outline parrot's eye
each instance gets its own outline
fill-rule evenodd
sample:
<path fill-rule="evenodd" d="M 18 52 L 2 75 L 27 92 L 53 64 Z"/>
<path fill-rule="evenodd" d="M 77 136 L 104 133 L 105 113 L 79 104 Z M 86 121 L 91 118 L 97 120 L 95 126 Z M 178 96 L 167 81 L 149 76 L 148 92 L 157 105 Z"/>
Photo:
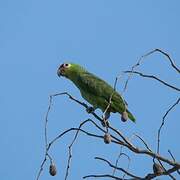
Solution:
<path fill-rule="evenodd" d="M 65 68 L 69 68 L 70 66 L 70 64 L 66 63 L 64 63 L 63 66 Z"/>

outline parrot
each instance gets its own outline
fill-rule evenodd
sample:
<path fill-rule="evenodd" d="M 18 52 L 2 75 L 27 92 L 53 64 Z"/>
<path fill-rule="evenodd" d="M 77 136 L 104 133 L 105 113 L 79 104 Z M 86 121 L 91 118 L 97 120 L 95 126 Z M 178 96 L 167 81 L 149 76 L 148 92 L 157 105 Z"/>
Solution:
<path fill-rule="evenodd" d="M 121 116 L 121 120 L 125 122 L 128 118 L 129 119 L 133 122 L 137 121 L 136 120 L 135 118 L 127 108 L 126 109 L 127 104 L 126 102 L 116 90 L 110 85 L 105 81 L 92 73 L 88 72 L 85 68 L 77 64 L 73 63 L 64 63 L 59 66 L 59 67 L 57 71 L 57 75 L 60 77 L 62 76 L 68 79 L 74 83 L 76 87 L 80 90 L 81 95 L 88 103 L 92 105 L 93 106 L 86 110 L 89 112 L 89 113 L 97 109 L 101 109 L 101 111 L 105 113 L 106 120 L 110 117 L 110 113 L 119 113 Z M 110 99 L 111 97 L 111 101 L 110 103 Z"/>

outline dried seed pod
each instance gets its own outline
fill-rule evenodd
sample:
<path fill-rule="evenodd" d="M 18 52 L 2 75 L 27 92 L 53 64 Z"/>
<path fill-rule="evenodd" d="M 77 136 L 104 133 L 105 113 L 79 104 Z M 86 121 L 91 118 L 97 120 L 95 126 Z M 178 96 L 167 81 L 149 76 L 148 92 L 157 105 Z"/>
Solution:
<path fill-rule="evenodd" d="M 160 175 L 164 172 L 163 168 L 160 164 L 156 163 L 154 163 L 153 166 L 153 170 L 155 174 Z"/>
<path fill-rule="evenodd" d="M 55 176 L 57 174 L 57 170 L 55 164 L 52 163 L 49 168 L 49 172 L 51 176 Z"/>
<path fill-rule="evenodd" d="M 128 120 L 128 115 L 127 111 L 125 111 L 122 113 L 121 119 L 124 123 L 125 122 Z"/>
<path fill-rule="evenodd" d="M 107 144 L 111 143 L 111 141 L 112 139 L 110 134 L 109 133 L 105 133 L 104 138 L 104 142 Z"/>

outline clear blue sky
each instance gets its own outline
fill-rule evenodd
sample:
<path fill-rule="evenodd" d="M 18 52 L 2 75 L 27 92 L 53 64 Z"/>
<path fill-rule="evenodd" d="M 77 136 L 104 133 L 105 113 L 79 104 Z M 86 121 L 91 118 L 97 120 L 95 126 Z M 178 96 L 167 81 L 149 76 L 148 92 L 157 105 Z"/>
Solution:
<path fill-rule="evenodd" d="M 58 65 L 66 60 L 78 63 L 84 66 L 90 71 L 98 75 L 112 84 L 117 74 L 123 70 L 127 70 L 136 63 L 139 57 L 148 51 L 156 48 L 160 48 L 166 51 L 180 64 L 180 21 L 179 0 L 155 0 L 145 1 L 141 0 L 131 1 L 116 0 L 112 1 L 104 0 L 48 0 L 0 0 L 0 80 L 1 84 L 0 95 L 0 105 L 1 119 L 0 134 L 1 152 L 0 175 L 1 180 L 25 179 L 30 180 L 35 179 L 44 154 L 44 119 L 48 104 L 48 96 L 53 93 L 67 91 L 76 97 L 82 100 L 79 92 L 72 83 L 63 78 L 59 79 L 56 73 Z M 129 122 L 123 124 L 119 119 L 119 114 L 113 114 L 110 122 L 129 137 L 135 132 L 144 137 L 153 149 L 155 149 L 157 132 L 162 117 L 167 108 L 174 103 L 178 94 L 174 91 L 150 80 L 137 77 L 131 80 L 125 96 L 131 110 L 137 118 L 137 124 Z M 73 149 L 73 158 L 69 180 L 80 180 L 82 176 L 93 173 L 110 173 L 111 169 L 102 163 L 94 161 L 94 156 L 106 157 L 114 162 L 119 152 L 119 148 L 114 145 L 106 145 L 102 142 L 81 135 Z M 51 139 L 61 132 L 69 128 L 78 126 L 80 122 L 90 117 L 81 107 L 64 97 L 59 97 L 54 101 L 49 120 L 49 138 Z M 167 123 L 163 130 L 161 152 L 168 157 L 167 149 L 171 149 L 176 158 L 180 162 L 180 147 L 178 142 L 180 122 L 179 118 L 180 110 L 177 106 L 172 113 L 168 116 Z M 177 86 L 180 85 L 177 74 L 169 68 L 169 63 L 160 55 L 156 54 L 148 58 L 147 62 L 140 68 L 143 72 L 159 75 L 165 80 Z M 57 177 L 50 177 L 47 165 L 40 179 L 63 179 L 66 165 L 68 145 L 71 141 L 73 134 L 69 134 L 53 146 L 51 153 L 57 165 L 58 173 Z M 140 155 L 129 154 L 132 159 L 130 169 L 138 175 L 143 175 L 152 169 L 152 161 Z M 123 157 L 119 166 L 126 167 L 128 161 Z M 123 90 L 121 81 L 117 87 L 119 91 Z M 86 130 L 94 132 L 94 128 L 90 126 Z"/>

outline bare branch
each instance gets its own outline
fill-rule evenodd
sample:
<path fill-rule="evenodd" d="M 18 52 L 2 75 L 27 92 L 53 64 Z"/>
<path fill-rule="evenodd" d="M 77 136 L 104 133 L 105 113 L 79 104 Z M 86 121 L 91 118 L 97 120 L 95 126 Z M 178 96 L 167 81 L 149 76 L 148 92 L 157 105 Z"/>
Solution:
<path fill-rule="evenodd" d="M 152 152 L 147 151 L 145 150 L 141 150 L 134 146 L 128 139 L 124 137 L 120 131 L 110 126 L 109 128 L 123 139 L 123 141 L 120 141 L 117 137 L 113 136 L 112 137 L 117 141 L 113 141 L 114 143 L 123 145 L 124 146 L 136 153 L 141 154 L 146 154 L 152 156 L 150 157 L 155 157 L 163 161 L 172 165 L 174 165 L 174 163 L 177 165 L 180 165 L 175 163 L 167 159 L 162 157 L 159 155 Z M 64 95 L 68 95 L 70 99 L 76 102 L 86 108 L 89 107 L 86 104 L 79 101 L 66 92 L 64 93 L 59 93 L 52 96 Z M 49 147 L 48 148 L 50 147 L 52 143 L 53 143 L 63 135 L 61 134 L 52 141 L 49 143 Z M 101 128 L 95 123 L 94 123 L 96 126 L 97 127 L 103 132 L 106 132 Z M 94 117 L 96 117 L 96 115 L 93 111 L 94 116 L 95 115 Z M 102 122 L 102 120 L 100 117 L 100 121 Z M 98 119 L 99 121 L 99 118 Z"/>
<path fill-rule="evenodd" d="M 158 155 L 159 154 L 160 146 L 160 136 L 161 130 L 164 125 L 166 117 L 173 108 L 180 102 L 180 98 L 178 98 L 174 104 L 168 109 L 163 117 L 162 122 L 158 130 L 158 138 L 157 151 Z"/>
<path fill-rule="evenodd" d="M 124 140 L 122 141 L 120 141 L 117 137 L 110 135 L 117 141 L 111 141 L 113 142 L 117 144 L 118 144 L 122 145 L 126 147 L 132 151 L 138 154 L 143 154 L 150 155 L 148 156 L 154 157 L 171 165 L 174 166 L 180 167 L 180 164 L 176 162 L 171 161 L 163 157 L 158 154 L 146 150 L 140 149 L 134 146 L 120 131 L 116 129 L 111 126 L 109 126 L 110 131 L 111 130 L 118 135 Z M 70 100 L 71 99 L 81 105 L 86 108 L 89 107 L 84 103 L 80 102 L 69 94 L 70 93 L 64 92 L 66 93 L 60 93 L 55 95 L 55 96 L 60 94 L 61 95 L 65 95 L 63 94 L 70 96 Z M 93 112 L 94 117 L 99 117 L 96 119 L 100 120 L 101 123 L 103 120 Z M 104 132 L 105 132 L 102 128 L 100 129 Z"/>
<path fill-rule="evenodd" d="M 174 162 L 176 161 L 175 158 L 170 150 L 168 150 L 168 151 Z M 180 171 L 178 170 L 177 171 L 177 172 L 180 176 Z"/>
<path fill-rule="evenodd" d="M 119 178 L 119 177 L 107 174 L 103 174 L 101 175 L 88 175 L 83 177 L 83 179 L 89 178 L 93 177 L 91 178 L 109 178 L 117 180 L 136 180 L 134 178 L 132 179 L 133 178 L 129 179 Z"/>
<path fill-rule="evenodd" d="M 169 55 L 170 54 L 168 54 L 165 52 L 159 49 L 155 49 L 154 52 L 159 52 L 166 56 L 170 62 L 172 67 L 179 73 L 180 73 L 180 69 L 175 65 L 175 63 Z"/>
<path fill-rule="evenodd" d="M 141 177 L 134 175 L 130 173 L 122 168 L 116 166 L 112 164 L 110 164 L 112 163 L 107 160 L 103 158 L 99 157 L 95 157 L 95 159 L 103 161 L 107 163 L 110 167 L 115 168 L 118 170 L 123 172 L 129 176 L 133 178 L 140 179 L 141 179 Z"/>
<path fill-rule="evenodd" d="M 69 148 L 69 152 L 68 150 L 69 153 L 67 166 L 66 171 L 65 180 L 67 180 L 67 179 L 69 172 L 70 165 L 72 157 L 72 147 L 77 138 L 78 134 L 80 130 L 77 130 L 75 135 L 71 143 L 68 148 Z M 82 126 L 87 122 L 90 120 L 87 120 L 85 121 L 80 124 L 78 129 L 82 128 L 80 127 Z"/>
<path fill-rule="evenodd" d="M 45 136 L 45 156 L 43 161 L 40 167 L 40 169 L 37 176 L 37 180 L 39 180 L 41 174 L 43 170 L 43 167 L 47 159 L 47 157 L 48 157 L 52 165 L 52 159 L 50 155 L 48 153 L 48 140 L 47 129 L 48 119 L 49 113 L 51 109 L 52 103 L 52 97 L 54 97 L 50 95 L 49 98 L 49 104 L 47 112 L 45 118 L 45 126 L 44 128 L 45 132 L 44 130 Z"/>
<path fill-rule="evenodd" d="M 128 78 L 125 83 L 124 90 L 123 90 L 124 92 L 127 88 L 128 83 L 132 76 L 135 71 L 136 68 L 142 64 L 142 63 L 145 59 L 147 57 L 156 52 L 159 52 L 167 57 L 170 62 L 171 65 L 173 69 L 174 69 L 179 73 L 180 73 L 180 69 L 176 66 L 174 62 L 167 53 L 159 49 L 155 49 L 151 51 L 140 57 L 140 58 L 136 64 L 132 66 L 131 70 L 128 72 L 127 73 L 129 74 Z"/>
<path fill-rule="evenodd" d="M 168 175 L 178 170 L 178 168 L 176 167 L 172 167 L 174 168 L 171 168 L 163 172 L 161 175 Z M 142 179 L 148 180 L 152 179 L 158 176 L 161 176 L 153 173 L 151 174 L 149 174 Z"/>
<path fill-rule="evenodd" d="M 125 156 L 128 160 L 128 163 L 126 171 L 128 171 L 130 166 L 130 161 L 131 161 L 130 157 L 126 154 L 122 152 L 123 148 L 122 144 L 121 147 L 120 152 L 116 160 L 115 165 L 115 169 L 114 167 L 112 175 L 115 175 L 116 169 L 117 165 L 118 167 L 118 163 L 119 161 L 121 156 Z M 124 173 L 123 178 L 124 179 L 126 175 L 126 173 Z"/>
<path fill-rule="evenodd" d="M 178 170 L 178 168 L 176 167 L 171 168 L 163 172 L 161 173 L 163 174 L 158 175 L 154 173 L 146 175 L 144 178 L 134 175 L 133 174 L 128 172 L 122 168 L 118 167 L 117 168 L 116 166 L 117 170 L 119 170 L 125 173 L 129 176 L 136 179 L 149 180 L 154 178 L 158 176 L 165 175 L 172 175 L 170 174 Z M 99 157 L 95 157 L 95 159 L 101 160 L 107 163 L 110 167 L 115 168 L 115 166 L 110 162 L 107 160 L 103 158 Z"/>
<path fill-rule="evenodd" d="M 100 136 L 90 133 L 88 133 L 83 130 L 81 130 L 81 127 L 88 122 L 89 122 L 93 123 L 96 127 L 102 131 L 103 131 L 95 122 L 89 119 L 84 121 L 79 125 L 77 132 L 76 130 L 76 133 L 71 143 L 68 148 L 69 148 L 69 153 L 67 166 L 66 171 L 65 180 L 67 180 L 67 179 L 69 172 L 70 165 L 72 158 L 72 147 L 76 140 L 80 131 L 81 131 L 87 134 L 88 135 L 95 137 L 101 137 L 101 138 L 104 136 Z"/>
<path fill-rule="evenodd" d="M 72 146 L 76 139 L 79 131 L 85 133 L 86 135 L 94 137 L 103 139 L 103 136 L 98 135 L 91 133 L 90 133 L 79 128 L 71 128 L 67 130 L 60 134 L 55 138 L 46 146 L 46 150 L 44 158 L 40 167 L 40 169 L 37 176 L 36 180 L 39 180 L 41 174 L 46 161 L 47 161 L 47 156 L 50 160 L 50 161 L 52 165 L 52 159 L 49 154 L 48 151 L 49 153 L 50 148 L 55 142 L 66 134 L 70 132 L 71 131 L 76 131 L 76 134 L 72 142 L 70 147 L 73 147 Z M 93 123 L 95 126 L 100 128 L 96 123 L 89 119 L 85 121 L 80 124 L 80 127 L 86 123 L 89 122 Z M 68 165 L 70 165 L 70 159 L 71 161 L 72 156 L 71 152 L 69 152 Z M 69 167 L 67 166 L 66 175 L 66 177 L 67 179 Z M 104 130 L 102 129 L 101 129 L 102 131 Z M 68 149 L 72 150 L 70 148 Z"/>
<path fill-rule="evenodd" d="M 89 106 L 85 103 L 80 101 L 75 98 L 70 94 L 67 92 L 63 92 L 61 93 L 57 93 L 52 95 L 53 97 L 58 96 L 66 95 L 67 96 L 73 101 L 84 107 L 86 110 Z M 98 120 L 102 123 L 103 123 L 103 119 L 96 114 L 95 112 L 91 112 L 90 114 L 91 114 Z"/>
<path fill-rule="evenodd" d="M 147 143 L 146 143 L 144 139 L 137 134 L 134 133 L 134 137 L 135 136 L 141 140 L 147 149 L 147 151 L 148 149 L 151 153 L 152 151 L 149 147 Z"/>
<path fill-rule="evenodd" d="M 108 131 L 108 126 L 107 121 L 105 116 L 109 109 L 111 105 L 113 96 L 116 91 L 116 88 L 118 80 L 120 77 L 121 76 L 117 76 L 115 79 L 113 87 L 114 90 L 109 98 L 109 101 L 107 107 L 106 107 L 104 112 L 103 115 L 103 119 L 105 123 L 104 122 L 106 129 L 107 133 Z M 121 96 L 125 109 L 124 107 L 124 111 L 126 111 L 126 106 L 127 104 L 123 97 L 122 93 Z"/>
<path fill-rule="evenodd" d="M 41 174 L 43 170 L 44 165 L 47 159 L 46 158 L 46 154 L 45 157 L 40 166 L 40 169 L 37 176 L 36 180 L 39 180 Z"/>
<path fill-rule="evenodd" d="M 136 147 L 133 145 L 132 144 L 130 145 L 126 143 L 122 142 L 114 141 L 114 143 L 122 145 L 126 147 L 133 152 L 137 154 L 144 154 L 150 156 L 150 157 L 158 159 L 170 165 L 175 166 L 179 169 L 180 169 L 180 163 L 172 161 L 164 157 L 159 154 L 152 152 L 148 150 L 142 149 L 138 149 L 140 148 Z"/>
<path fill-rule="evenodd" d="M 153 75 L 149 75 L 141 73 L 142 72 L 135 71 L 131 72 L 133 71 L 124 71 L 124 73 L 131 73 L 140 75 L 140 76 L 148 78 L 153 79 L 158 81 L 166 86 L 167 86 L 177 91 L 180 91 L 180 88 L 174 87 L 176 86 L 171 85 L 157 77 Z"/>
<path fill-rule="evenodd" d="M 175 159 L 173 155 L 169 149 L 168 151 L 173 160 L 174 162 L 175 160 Z"/>

